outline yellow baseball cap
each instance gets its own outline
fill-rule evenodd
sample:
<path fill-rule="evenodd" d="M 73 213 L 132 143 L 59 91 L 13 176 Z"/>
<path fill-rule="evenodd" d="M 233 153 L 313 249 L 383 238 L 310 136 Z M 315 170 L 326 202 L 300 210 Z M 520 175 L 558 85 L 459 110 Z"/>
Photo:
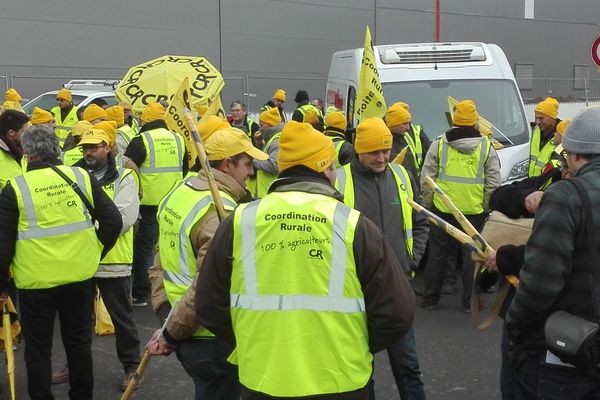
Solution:
<path fill-rule="evenodd" d="M 215 115 L 211 115 L 203 119 L 196 124 L 197 128 L 203 142 L 206 142 L 211 135 L 218 130 L 225 129 L 231 127 L 228 122 Z"/>
<path fill-rule="evenodd" d="M 81 136 L 92 129 L 93 129 L 93 125 L 89 122 L 85 120 L 81 120 L 76 123 L 75 124 L 72 128 L 71 132 L 73 136 Z"/>
<path fill-rule="evenodd" d="M 253 146 L 251 141 L 247 135 L 240 129 L 230 127 L 216 131 L 206 140 L 205 148 L 209 161 L 223 160 L 226 158 L 234 156 L 238 154 L 245 153 L 254 159 L 261 160 L 267 160 L 270 156 Z"/>
<path fill-rule="evenodd" d="M 117 123 L 114 121 L 110 121 L 106 120 L 108 121 L 102 121 L 94 125 L 95 130 L 96 129 L 100 129 L 104 131 L 109 139 L 109 143 L 110 145 L 114 145 L 116 141 L 117 129 Z"/>
<path fill-rule="evenodd" d="M 81 140 L 78 145 L 80 146 L 88 144 L 91 145 L 95 145 L 103 143 L 110 144 L 110 138 L 104 130 L 100 129 L 93 128 L 93 129 L 86 131 L 82 136 Z"/>

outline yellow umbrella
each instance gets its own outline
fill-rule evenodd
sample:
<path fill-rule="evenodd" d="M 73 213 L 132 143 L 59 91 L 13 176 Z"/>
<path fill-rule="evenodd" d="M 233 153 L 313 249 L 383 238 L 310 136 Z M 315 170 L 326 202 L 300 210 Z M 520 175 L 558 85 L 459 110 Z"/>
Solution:
<path fill-rule="evenodd" d="M 190 102 L 193 108 L 206 103 L 220 92 L 224 85 L 224 81 L 220 72 L 204 57 L 178 56 L 166 55 L 130 68 L 115 91 L 118 100 L 129 102 L 132 106 L 133 112 L 140 113 L 148 103 L 164 101 L 168 103 L 172 96 L 176 93 L 184 79 L 188 78 L 190 84 L 191 94 Z"/>
<path fill-rule="evenodd" d="M 16 315 L 15 309 L 10 298 L 9 297 L 3 306 L 3 313 L 2 322 L 3 328 L 0 337 L 3 341 L 4 347 L 6 353 L 7 367 L 11 397 L 12 400 L 15 400 L 15 382 L 14 373 L 15 367 L 13 345 L 13 338 L 17 336 L 20 332 L 20 325 L 16 319 L 11 323 L 11 314 Z"/>

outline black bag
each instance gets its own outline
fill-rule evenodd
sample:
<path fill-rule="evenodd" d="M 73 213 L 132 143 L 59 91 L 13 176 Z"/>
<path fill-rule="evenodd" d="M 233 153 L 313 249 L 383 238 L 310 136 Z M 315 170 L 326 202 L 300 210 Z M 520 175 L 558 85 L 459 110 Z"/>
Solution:
<path fill-rule="evenodd" d="M 591 322 L 563 311 L 556 311 L 550 315 L 546 321 L 544 331 L 546 343 L 550 351 L 560 358 L 564 362 L 570 363 L 582 371 L 595 377 L 600 377 L 600 325 L 596 322 Z M 569 180 L 576 188 L 582 201 L 584 213 L 584 231 L 588 240 L 588 247 L 591 254 L 590 260 L 593 264 L 590 279 L 593 306 L 597 319 L 600 320 L 600 311 L 598 302 L 600 285 L 599 259 L 596 239 L 592 224 L 592 212 L 589 198 L 582 184 L 576 179 Z"/>

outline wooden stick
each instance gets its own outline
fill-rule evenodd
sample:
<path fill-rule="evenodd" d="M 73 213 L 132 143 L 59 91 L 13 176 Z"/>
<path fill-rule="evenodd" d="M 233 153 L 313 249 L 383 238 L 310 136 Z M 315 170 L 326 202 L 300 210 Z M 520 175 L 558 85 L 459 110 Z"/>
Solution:
<path fill-rule="evenodd" d="M 220 222 L 227 216 L 227 215 L 213 174 L 199 133 L 194 122 L 193 116 L 186 108 L 185 115 L 186 122 L 195 142 L 198 155 L 203 170 L 206 176 Z"/>

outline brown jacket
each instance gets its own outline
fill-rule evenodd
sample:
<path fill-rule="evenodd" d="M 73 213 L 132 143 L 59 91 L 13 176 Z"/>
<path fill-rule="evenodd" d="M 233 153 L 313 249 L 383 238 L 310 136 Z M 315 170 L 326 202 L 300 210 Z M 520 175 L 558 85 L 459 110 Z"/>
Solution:
<path fill-rule="evenodd" d="M 219 220 L 213 204 L 205 216 L 194 225 L 190 233 L 190 239 L 194 251 L 197 255 L 197 270 L 192 284 L 181 299 L 173 313 L 166 327 L 165 338 L 180 341 L 188 339 L 198 327 L 196 317 L 194 299 L 198 275 L 207 250 L 219 224 Z M 163 271 L 160 260 L 158 249 L 153 265 L 148 272 L 151 284 L 151 301 L 153 309 L 163 319 L 170 309 L 163 283 Z M 213 173 L 219 190 L 228 194 L 237 202 L 246 194 L 245 190 L 229 175 L 213 169 Z M 210 190 L 204 173 L 200 172 L 199 177 L 191 177 L 187 183 L 197 190 Z"/>

